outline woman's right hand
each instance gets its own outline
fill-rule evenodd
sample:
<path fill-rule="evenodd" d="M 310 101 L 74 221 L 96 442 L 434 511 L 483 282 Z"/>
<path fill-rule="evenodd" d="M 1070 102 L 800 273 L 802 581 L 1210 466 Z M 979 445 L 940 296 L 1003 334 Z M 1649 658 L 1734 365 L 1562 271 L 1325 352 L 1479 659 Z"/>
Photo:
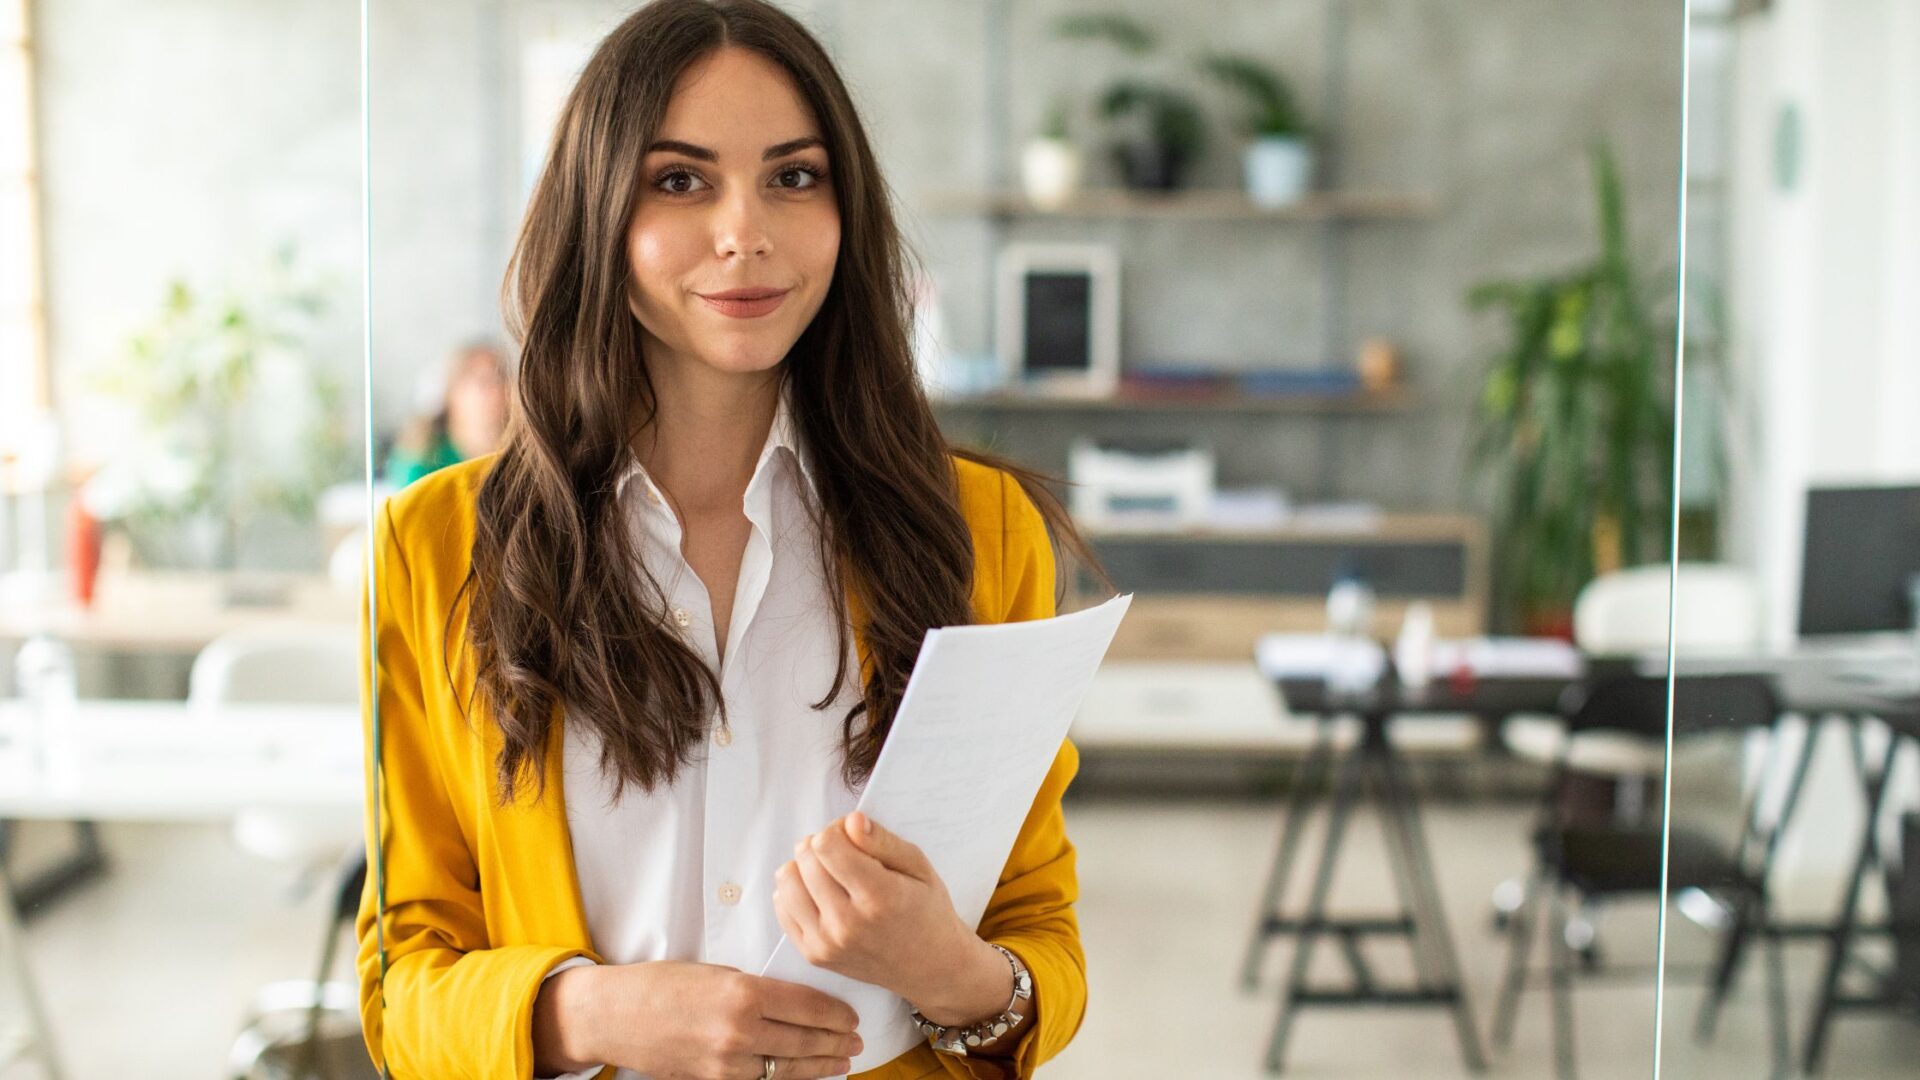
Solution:
<path fill-rule="evenodd" d="M 777 1080 L 814 1080 L 845 1075 L 860 1048 L 855 1011 L 843 1001 L 802 985 L 751 975 L 729 967 L 682 961 L 658 961 L 637 964 L 584 966 L 561 971 L 545 982 L 535 1002 L 533 1029 L 537 1076 L 551 1076 L 599 1065 L 615 1065 L 667 1080 L 756 1080 L 763 1075 L 764 1057 L 777 1058 Z"/>

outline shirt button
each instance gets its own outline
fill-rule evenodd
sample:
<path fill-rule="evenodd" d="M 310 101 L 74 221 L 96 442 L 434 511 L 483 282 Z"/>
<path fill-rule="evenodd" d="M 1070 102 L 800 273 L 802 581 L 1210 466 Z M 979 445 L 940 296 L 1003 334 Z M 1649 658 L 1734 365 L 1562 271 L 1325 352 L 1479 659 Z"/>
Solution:
<path fill-rule="evenodd" d="M 731 906 L 737 904 L 741 898 L 742 892 L 741 886 L 731 882 L 721 885 L 718 891 L 719 900 L 723 904 Z"/>
<path fill-rule="evenodd" d="M 713 736 L 714 741 L 719 745 L 723 747 L 729 746 L 732 741 L 732 735 L 729 729 L 725 727 L 718 728 Z"/>
<path fill-rule="evenodd" d="M 645 497 L 650 504 L 657 505 L 661 504 L 662 499 L 657 490 L 649 486 L 646 490 Z"/>
<path fill-rule="evenodd" d="M 687 609 L 675 607 L 672 611 L 672 616 L 677 625 L 683 628 L 690 626 L 692 621 L 691 614 Z"/>

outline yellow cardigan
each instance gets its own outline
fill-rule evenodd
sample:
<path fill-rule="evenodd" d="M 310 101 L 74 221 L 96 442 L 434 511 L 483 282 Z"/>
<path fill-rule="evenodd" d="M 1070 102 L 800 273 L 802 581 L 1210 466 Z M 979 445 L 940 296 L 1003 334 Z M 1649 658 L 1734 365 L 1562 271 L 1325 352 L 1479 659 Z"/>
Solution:
<path fill-rule="evenodd" d="M 576 880 L 563 792 L 562 727 L 554 724 L 545 760 L 545 795 L 500 806 L 493 785 L 499 728 L 477 710 L 470 725 L 455 702 L 470 698 L 475 678 L 463 618 L 446 619 L 469 562 L 477 487 L 492 459 L 491 454 L 425 476 L 388 500 L 376 525 L 379 697 L 384 747 L 378 815 L 369 789 L 368 850 L 376 820 L 384 830 L 387 970 L 382 994 L 374 875 L 369 875 L 357 922 L 362 1027 L 372 1058 L 398 1080 L 530 1080 L 533 1074 L 531 1013 L 543 976 L 558 962 L 577 955 L 595 958 Z M 1034 975 L 1036 1013 L 1009 1062 L 936 1054 L 927 1044 L 860 1076 L 866 1080 L 1027 1077 L 1066 1046 L 1081 1023 L 1087 989 L 1076 915 L 1075 851 L 1064 830 L 1060 799 L 1077 769 L 1077 751 L 1064 743 L 1031 807 L 979 927 L 981 935 L 1018 953 Z M 1054 564 L 1043 521 L 1016 482 L 999 470 L 955 458 L 959 497 L 976 553 L 972 614 L 978 623 L 1026 620 L 1053 615 Z M 363 618 L 363 702 L 370 700 L 368 650 Z"/>

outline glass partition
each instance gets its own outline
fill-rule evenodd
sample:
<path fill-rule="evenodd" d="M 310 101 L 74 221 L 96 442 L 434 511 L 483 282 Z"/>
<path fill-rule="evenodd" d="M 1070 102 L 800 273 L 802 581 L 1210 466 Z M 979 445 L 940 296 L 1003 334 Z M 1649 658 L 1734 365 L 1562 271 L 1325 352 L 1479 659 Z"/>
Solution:
<path fill-rule="evenodd" d="M 1668 888 L 1674 901 L 1666 958 L 1663 1060 L 1671 1075 L 1759 1074 L 1863 1077 L 1905 1075 L 1920 1044 L 1916 950 L 1914 717 L 1920 714 L 1920 655 L 1915 645 L 1920 538 L 1920 453 L 1911 414 L 1920 393 L 1913 294 L 1920 227 L 1912 70 L 1920 27 L 1910 4 L 1829 5 L 1787 1 L 1765 5 L 1693 3 L 1693 161 L 1689 176 L 1690 300 L 1682 475 L 1683 540 L 1675 608 L 1676 683 Z"/>
<path fill-rule="evenodd" d="M 993 0 L 778 3 L 819 42 L 871 147 L 872 173 L 842 137 L 828 171 L 842 201 L 880 189 L 909 251 L 898 295 L 911 306 L 846 331 L 831 313 L 873 283 L 845 277 L 780 363 L 832 364 L 840 379 L 797 406 L 803 447 L 827 454 L 828 525 L 877 529 L 856 455 L 864 365 L 908 358 L 941 438 L 1036 471 L 1093 555 L 1133 605 L 1071 725 L 1074 766 L 1047 881 L 1071 881 L 1075 930 L 1000 935 L 1034 974 L 1049 1076 L 1645 1074 L 1654 1066 L 1665 694 L 1603 709 L 1600 680 L 1636 670 L 1663 689 L 1672 501 L 1683 19 L 1662 5 L 1256 3 L 1087 5 Z M 771 737 L 773 707 L 694 724 L 703 865 L 645 863 L 679 885 L 700 935 L 633 900 L 607 837 L 649 835 L 685 788 L 600 800 L 610 761 L 582 751 L 584 728 L 631 750 L 647 740 L 591 722 L 542 730 L 562 810 L 501 810 L 479 796 L 504 742 L 422 742 L 457 715 L 488 657 L 538 704 L 560 662 L 528 626 L 571 627 L 568 647 L 621 648 L 576 626 L 577 606 L 472 632 L 471 555 L 494 553 L 472 580 L 509 615 L 609 568 L 604 515 L 617 513 L 661 587 L 637 636 L 680 628 L 719 676 L 723 702 L 752 700 L 755 665 L 794 660 L 763 642 L 783 550 L 755 514 L 760 458 L 704 509 L 672 462 L 608 437 L 610 404 L 648 414 L 636 370 L 606 361 L 608 349 L 672 362 L 708 347 L 705 378 L 765 362 L 763 337 L 714 318 L 675 338 L 659 297 L 796 278 L 825 227 L 791 228 L 811 183 L 729 155 L 795 103 L 778 77 L 747 107 L 701 113 L 697 102 L 752 86 L 753 64 L 702 85 L 628 21 L 633 3 L 514 0 L 470 7 L 378 0 L 372 22 L 372 423 L 381 542 L 384 820 L 392 943 L 422 926 L 433 837 L 482 896 L 472 949 L 525 947 L 537 1054 L 556 1052 L 567 987 L 663 959 L 733 964 L 774 927 L 786 842 L 828 823 L 797 812 L 755 833 L 734 812 L 787 805 L 789 776 L 767 767 L 751 790 L 730 788 Z M 970 610 L 983 623 L 1090 607 L 1109 590 L 1059 544 L 1056 599 Z M 866 272 L 881 218 L 836 201 L 840 273 Z M 389 948 L 389 988 L 452 1025 L 481 999 L 439 996 Z M 674 126 L 716 155 L 595 156 Z M 412 1049 L 391 1029 L 385 1049 L 478 1064 L 488 1043 L 452 1036 Z M 1694 509 L 1716 478 L 1683 474 L 1683 542 L 1719 520 Z M 605 702 L 654 660 L 603 667 L 576 695 Z M 563 558 L 554 519 L 576 512 L 592 543 Z M 620 94 L 588 65 L 597 47 L 629 60 Z M 911 521 L 910 471 L 888 478 L 888 516 Z M 595 1058 L 644 1070 L 652 1050 L 631 1044 Z M 716 409 L 706 432 L 723 455 L 738 416 Z M 1072 939 L 1085 961 L 1048 966 L 1046 942 Z M 501 295 L 516 243 L 533 272 Z M 484 709 L 463 732 L 506 733 Z M 639 292 L 607 305 L 609 281 Z"/>
<path fill-rule="evenodd" d="M 136 4 L 0 3 L 0 690 L 0 1070 L 4 1075 L 291 1075 L 284 1048 L 306 1031 L 319 967 L 362 844 L 356 640 L 363 557 L 359 28 L 355 6 L 333 2 Z M 328 1054 L 359 1050 L 349 972 L 338 965 L 312 1019 Z"/>

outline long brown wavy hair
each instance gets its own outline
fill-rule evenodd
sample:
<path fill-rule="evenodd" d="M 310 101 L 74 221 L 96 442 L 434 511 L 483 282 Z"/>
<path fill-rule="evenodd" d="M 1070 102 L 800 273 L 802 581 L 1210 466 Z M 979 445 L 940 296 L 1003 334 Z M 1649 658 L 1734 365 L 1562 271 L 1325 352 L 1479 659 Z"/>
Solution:
<path fill-rule="evenodd" d="M 847 90 L 820 44 L 800 23 L 765 0 L 656 0 L 633 13 L 598 45 L 564 105 L 507 270 L 502 303 L 521 355 L 515 414 L 502 449 L 480 487 L 470 569 L 464 585 L 478 694 L 505 737 L 496 765 L 500 799 L 509 802 L 530 776 L 538 789 L 556 711 L 596 733 L 617 788 L 667 783 L 701 744 L 722 701 L 716 675 L 666 621 L 666 594 L 646 572 L 615 498 L 615 481 L 655 404 L 637 321 L 628 306 L 627 227 L 644 185 L 640 166 L 683 70 L 726 44 L 753 50 L 787 70 L 824 133 L 843 231 L 834 274 L 822 306 L 781 364 L 795 422 L 815 464 L 821 557 L 834 601 L 841 662 L 815 709 L 827 708 L 849 677 L 862 679 L 861 699 L 843 718 L 844 774 L 851 784 L 871 773 L 926 630 L 970 621 L 975 552 L 959 507 L 953 454 L 1009 471 L 1041 511 L 1056 548 L 1099 571 L 1043 477 L 996 456 L 954 448 L 943 438 L 916 375 L 910 349 L 912 256 L 897 229 L 887 190 Z M 848 672 L 846 582 L 858 592 L 870 670 Z"/>

